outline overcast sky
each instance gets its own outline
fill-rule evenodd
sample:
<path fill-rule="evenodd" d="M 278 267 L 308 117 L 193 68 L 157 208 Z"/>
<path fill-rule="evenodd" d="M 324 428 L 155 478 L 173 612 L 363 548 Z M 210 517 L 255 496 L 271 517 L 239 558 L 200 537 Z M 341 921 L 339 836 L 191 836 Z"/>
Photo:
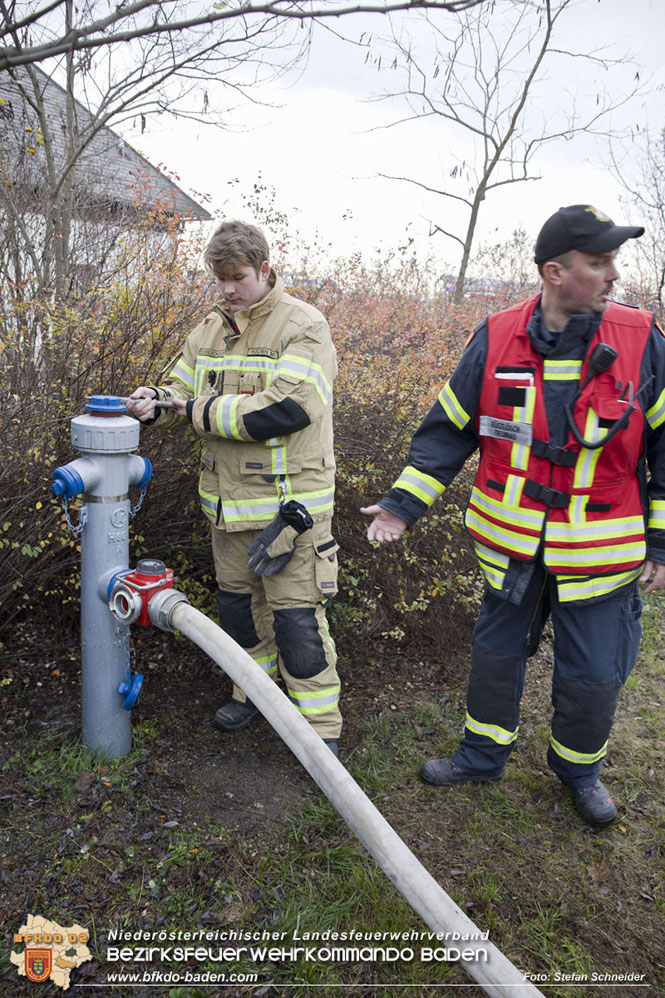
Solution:
<path fill-rule="evenodd" d="M 367 99 L 389 83 L 389 77 L 365 63 L 366 52 L 340 42 L 327 31 L 317 28 L 309 63 L 298 81 L 266 92 L 274 107 L 242 106 L 233 116 L 231 133 L 188 122 L 175 123 L 162 119 L 142 136 L 126 133 L 128 139 L 155 164 L 163 164 L 176 172 L 184 189 L 210 193 L 213 209 L 229 216 L 247 217 L 233 179 L 240 178 L 240 189 L 248 190 L 259 176 L 276 191 L 278 208 L 285 211 L 308 239 L 331 245 L 333 253 L 348 254 L 358 249 L 367 254 L 379 246 L 385 249 L 403 244 L 409 234 L 421 248 L 430 245 L 440 260 L 454 267 L 459 256 L 455 244 L 441 236 L 427 242 L 428 219 L 433 219 L 463 234 L 463 217 L 452 204 L 409 185 L 376 178 L 380 172 L 410 176 L 437 187 L 454 161 L 450 145 L 460 140 L 437 119 L 385 129 L 379 128 L 401 115 L 397 102 L 372 102 Z M 483 208 L 479 230 L 481 240 L 497 243 L 519 225 L 535 236 L 542 221 L 562 204 L 592 202 L 619 221 L 628 220 L 602 142 L 576 141 L 547 147 L 535 164 L 543 180 L 507 186 L 489 196 Z M 635 101 L 628 112 L 617 112 L 615 123 L 665 127 L 662 87 L 665 81 L 660 59 L 665 31 L 665 3 L 659 0 L 579 0 L 558 37 L 562 45 L 584 51 L 610 45 L 615 56 L 629 53 L 641 65 L 640 82 L 651 77 L 650 94 Z M 570 77 L 571 63 L 550 63 L 550 79 L 541 99 L 543 117 L 552 112 L 558 90 L 577 87 Z M 617 68 L 597 76 L 608 89 L 617 91 L 631 83 L 633 70 Z M 353 24 L 353 34 L 365 28 L 377 33 L 386 32 L 385 18 L 373 17 Z M 339 26 L 352 33 L 349 19 Z"/>

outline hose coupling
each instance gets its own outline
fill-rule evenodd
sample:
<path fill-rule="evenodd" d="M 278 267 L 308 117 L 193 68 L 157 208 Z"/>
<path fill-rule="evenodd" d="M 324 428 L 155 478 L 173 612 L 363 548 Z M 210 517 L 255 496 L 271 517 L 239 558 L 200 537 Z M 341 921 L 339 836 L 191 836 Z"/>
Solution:
<path fill-rule="evenodd" d="M 152 624 L 162 630 L 173 633 L 176 629 L 171 623 L 171 619 L 173 611 L 177 605 L 184 603 L 189 604 L 189 601 L 183 593 L 173 589 L 165 589 L 154 593 L 151 598 L 148 604 L 148 613 Z"/>

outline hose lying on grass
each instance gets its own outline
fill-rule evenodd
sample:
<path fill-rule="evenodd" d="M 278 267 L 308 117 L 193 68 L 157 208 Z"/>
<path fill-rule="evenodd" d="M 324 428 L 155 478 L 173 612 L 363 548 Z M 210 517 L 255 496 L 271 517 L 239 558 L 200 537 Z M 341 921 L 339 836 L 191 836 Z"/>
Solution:
<path fill-rule="evenodd" d="M 459 945 L 462 954 L 459 961 L 471 977 L 493 998 L 528 998 L 542 994 L 490 941 L 481 938 L 481 932 L 431 876 L 287 697 L 242 648 L 218 626 L 190 605 L 184 595 L 173 589 L 155 594 L 148 605 L 152 623 L 166 631 L 178 630 L 190 639 L 218 664 L 236 685 L 242 689 L 286 743 L 397 889 L 434 934 L 458 933 Z"/>

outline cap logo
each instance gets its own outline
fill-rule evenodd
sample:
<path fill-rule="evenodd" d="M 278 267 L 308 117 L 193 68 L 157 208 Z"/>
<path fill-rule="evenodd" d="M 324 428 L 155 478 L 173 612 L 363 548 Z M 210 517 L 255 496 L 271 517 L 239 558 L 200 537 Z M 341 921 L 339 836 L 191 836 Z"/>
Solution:
<path fill-rule="evenodd" d="M 585 211 L 589 212 L 594 215 L 596 219 L 600 222 L 611 222 L 610 217 L 593 206 L 589 206 L 585 208 Z"/>

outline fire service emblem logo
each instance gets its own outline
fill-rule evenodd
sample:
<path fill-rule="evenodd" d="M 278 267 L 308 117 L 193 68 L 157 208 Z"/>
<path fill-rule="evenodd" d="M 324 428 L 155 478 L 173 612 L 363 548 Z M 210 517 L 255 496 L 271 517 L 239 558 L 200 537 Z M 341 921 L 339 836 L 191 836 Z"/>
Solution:
<path fill-rule="evenodd" d="M 52 950 L 45 948 L 27 948 L 25 951 L 25 973 L 29 980 L 36 982 L 41 982 L 48 979 L 52 970 Z"/>

